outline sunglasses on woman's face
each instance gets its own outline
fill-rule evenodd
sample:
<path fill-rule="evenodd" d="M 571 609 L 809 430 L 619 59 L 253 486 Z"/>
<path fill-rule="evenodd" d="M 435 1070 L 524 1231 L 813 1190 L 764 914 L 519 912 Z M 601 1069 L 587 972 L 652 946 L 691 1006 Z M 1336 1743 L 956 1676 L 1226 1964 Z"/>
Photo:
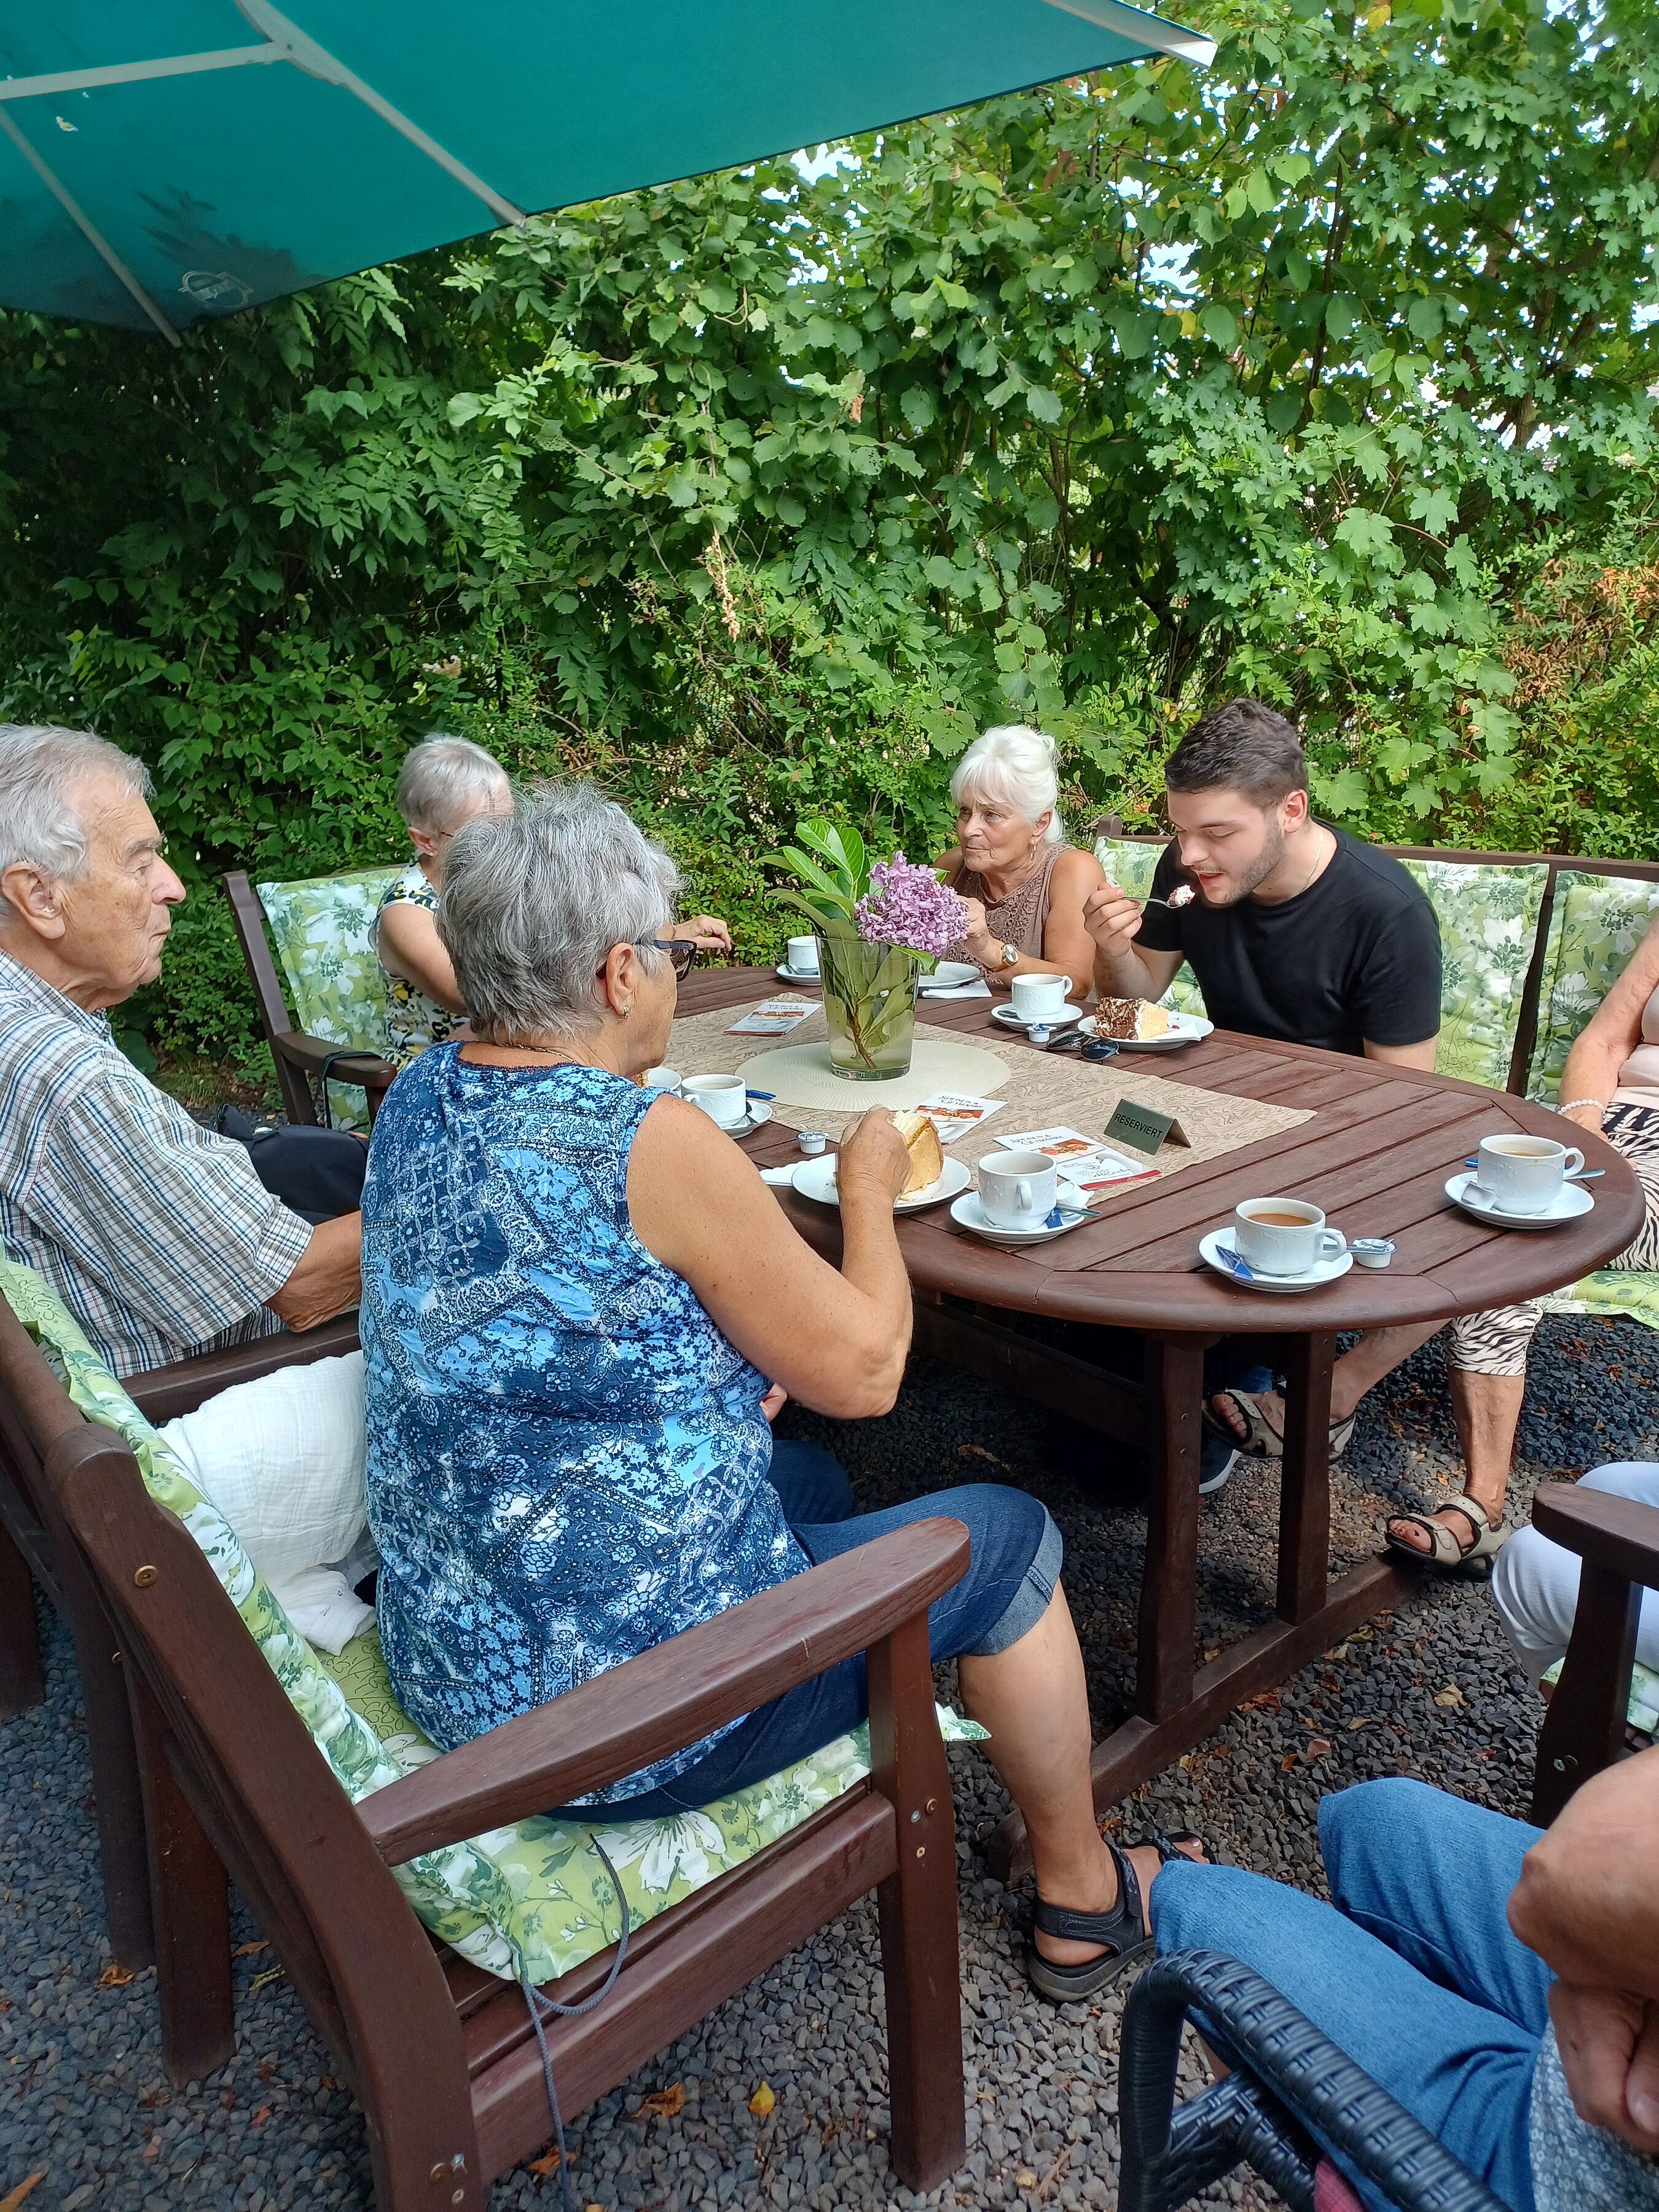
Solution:
<path fill-rule="evenodd" d="M 641 945 L 665 953 L 669 956 L 677 981 L 684 979 L 695 963 L 698 949 L 695 944 L 686 940 L 653 939 L 639 940 Z"/>

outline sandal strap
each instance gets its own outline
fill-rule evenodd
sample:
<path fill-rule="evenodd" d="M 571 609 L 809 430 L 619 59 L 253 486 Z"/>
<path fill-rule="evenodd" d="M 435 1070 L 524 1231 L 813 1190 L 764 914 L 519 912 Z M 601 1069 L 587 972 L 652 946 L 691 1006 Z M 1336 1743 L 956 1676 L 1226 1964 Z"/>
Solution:
<path fill-rule="evenodd" d="M 1116 1866 L 1120 1887 L 1118 1900 L 1110 1911 L 1091 1912 L 1055 1905 L 1037 1896 L 1033 1923 L 1036 1929 L 1061 1940 L 1103 1945 L 1114 1955 L 1146 1941 L 1139 1881 L 1133 1866 L 1124 1853 L 1108 1838 L 1108 1845 Z"/>
<path fill-rule="evenodd" d="M 1466 1492 L 1446 1499 L 1435 1511 L 1439 1512 L 1450 1510 L 1459 1513 L 1469 1524 L 1472 1530 L 1471 1548 L 1483 1534 L 1494 1531 L 1498 1526 L 1479 1500 Z"/>
<path fill-rule="evenodd" d="M 1207 1860 L 1196 1862 L 1177 1846 L 1182 1844 L 1193 1844 L 1204 1850 L 1203 1839 L 1194 1832 L 1182 1830 L 1172 1834 L 1155 1828 L 1143 1839 L 1158 1850 L 1161 1864 L 1167 1864 L 1178 1862 L 1190 1864 L 1208 1863 Z"/>

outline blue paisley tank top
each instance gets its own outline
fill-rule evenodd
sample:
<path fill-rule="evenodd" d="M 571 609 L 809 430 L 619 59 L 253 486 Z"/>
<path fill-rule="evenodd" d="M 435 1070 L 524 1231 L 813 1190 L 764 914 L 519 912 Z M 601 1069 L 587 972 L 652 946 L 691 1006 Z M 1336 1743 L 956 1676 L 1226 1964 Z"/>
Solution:
<path fill-rule="evenodd" d="M 654 1095 L 605 1072 L 572 1066 L 506 1069 L 466 1064 L 451 1043 L 429 1048 L 398 1077 L 375 1122 L 363 1195 L 362 1334 L 366 1360 L 368 1510 L 381 1557 L 378 1622 L 392 1684 L 407 1712 L 444 1748 L 478 1735 L 806 1568 L 769 1477 L 772 1437 L 759 1405 L 768 1384 L 724 1338 L 685 1280 L 659 1263 L 633 1233 L 625 1194 L 630 1148 Z M 703 1758 L 724 1729 L 594 1796 L 604 1803 L 661 1785 Z"/>

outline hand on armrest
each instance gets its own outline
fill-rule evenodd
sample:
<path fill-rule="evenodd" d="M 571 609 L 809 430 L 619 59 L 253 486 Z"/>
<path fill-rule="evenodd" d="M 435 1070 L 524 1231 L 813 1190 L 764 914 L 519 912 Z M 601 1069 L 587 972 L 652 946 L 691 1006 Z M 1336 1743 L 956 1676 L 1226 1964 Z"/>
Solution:
<path fill-rule="evenodd" d="M 854 1549 L 734 1607 L 476 1739 L 361 1802 L 358 1811 L 383 1857 L 392 1864 L 496 1826 L 564 1803 L 632 1774 L 877 1643 L 955 1584 L 969 1565 L 969 1533 L 958 1521 L 939 1517 L 913 1524 Z"/>

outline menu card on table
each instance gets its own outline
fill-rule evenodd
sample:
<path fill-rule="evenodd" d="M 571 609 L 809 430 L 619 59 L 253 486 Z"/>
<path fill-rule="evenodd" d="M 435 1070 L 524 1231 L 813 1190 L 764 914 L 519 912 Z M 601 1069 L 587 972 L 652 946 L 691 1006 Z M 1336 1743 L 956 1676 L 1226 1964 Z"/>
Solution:
<path fill-rule="evenodd" d="M 797 1024 L 818 1010 L 817 1003 L 779 995 L 763 1001 L 726 1030 L 728 1035 L 781 1036 L 793 1033 Z"/>
<path fill-rule="evenodd" d="M 1066 1179 L 1083 1190 L 1154 1177 L 1158 1171 L 1070 1127 L 1060 1125 L 1029 1132 L 1007 1133 L 999 1139 L 1003 1150 L 1034 1150 L 1053 1158 Z"/>
<path fill-rule="evenodd" d="M 977 1128 L 981 1123 L 1003 1108 L 1004 1101 L 940 1091 L 922 1101 L 915 1110 L 931 1119 L 942 1146 Z"/>

